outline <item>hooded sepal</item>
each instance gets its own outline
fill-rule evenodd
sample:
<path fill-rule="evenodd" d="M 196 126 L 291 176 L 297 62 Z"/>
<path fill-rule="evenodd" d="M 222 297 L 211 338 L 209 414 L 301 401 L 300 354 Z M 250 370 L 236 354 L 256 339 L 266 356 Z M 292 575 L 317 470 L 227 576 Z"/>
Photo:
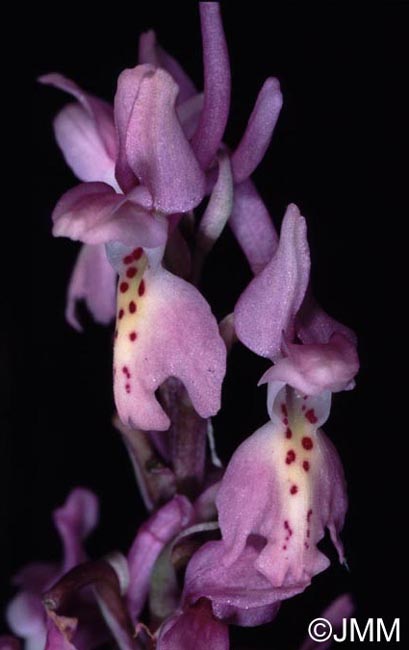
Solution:
<path fill-rule="evenodd" d="M 234 319 L 237 336 L 248 348 L 260 355 L 273 359 L 280 354 L 283 333 L 291 339 L 293 335 L 293 322 L 303 300 L 309 279 L 310 261 L 308 246 L 306 238 L 306 224 L 296 205 L 290 205 L 287 209 L 282 226 L 278 248 L 268 265 L 252 280 L 237 302 L 234 313 Z"/>

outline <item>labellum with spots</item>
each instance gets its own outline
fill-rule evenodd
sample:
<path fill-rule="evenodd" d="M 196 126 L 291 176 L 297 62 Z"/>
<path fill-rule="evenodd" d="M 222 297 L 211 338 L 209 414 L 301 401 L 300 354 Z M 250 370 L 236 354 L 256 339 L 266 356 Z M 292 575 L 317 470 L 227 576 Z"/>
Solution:
<path fill-rule="evenodd" d="M 194 408 L 201 417 L 206 418 L 216 413 L 220 407 L 220 390 L 225 371 L 226 350 L 215 319 L 207 303 L 194 286 L 164 269 L 158 251 L 151 254 L 139 247 L 124 253 L 123 246 L 110 246 L 109 255 L 119 274 L 117 298 L 117 315 L 114 346 L 114 394 L 119 416 L 125 424 L 146 430 L 167 430 L 171 424 L 169 418 L 155 397 L 155 391 L 170 377 L 176 377 L 184 384 Z"/>
<path fill-rule="evenodd" d="M 264 544 L 254 561 L 254 569 L 262 573 L 274 588 L 295 588 L 300 591 L 308 585 L 313 576 L 327 568 L 329 561 L 317 548 L 317 544 L 323 538 L 327 527 L 338 550 L 340 561 L 344 560 L 339 534 L 343 524 L 347 507 L 346 487 L 341 463 L 334 447 L 320 428 L 327 415 L 327 404 L 324 398 L 306 398 L 287 386 L 269 397 L 271 404 L 271 420 L 251 436 L 237 449 L 226 470 L 216 501 L 225 552 L 224 566 L 230 567 L 242 554 L 251 535 L 258 535 Z M 313 424 L 307 414 L 309 410 L 316 416 Z M 291 432 L 291 439 L 287 435 L 288 428 Z"/>

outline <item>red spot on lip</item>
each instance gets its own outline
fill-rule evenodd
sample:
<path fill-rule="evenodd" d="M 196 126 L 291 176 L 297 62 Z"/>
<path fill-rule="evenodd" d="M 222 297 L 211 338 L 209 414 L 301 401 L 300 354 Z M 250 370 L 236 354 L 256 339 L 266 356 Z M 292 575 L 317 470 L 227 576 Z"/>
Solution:
<path fill-rule="evenodd" d="M 286 458 L 285 460 L 286 464 L 290 464 L 295 461 L 296 457 L 294 450 L 290 449 L 287 453 Z"/>
<path fill-rule="evenodd" d="M 286 438 L 289 439 L 292 437 L 292 432 L 290 428 L 288 426 L 285 433 Z"/>
<path fill-rule="evenodd" d="M 282 547 L 283 550 L 286 550 L 287 548 L 286 544 L 285 546 L 284 544 Z"/>
<path fill-rule="evenodd" d="M 132 300 L 129 304 L 129 312 L 134 314 L 137 308 L 136 303 L 133 301 Z"/>
<path fill-rule="evenodd" d="M 140 247 L 139 247 L 135 249 L 132 254 L 133 259 L 136 261 L 140 259 L 143 253 L 143 249 Z"/>
<path fill-rule="evenodd" d="M 139 296 L 140 296 L 144 295 L 145 291 L 145 283 L 143 279 L 142 279 L 140 283 L 138 288 L 138 292 Z"/>
<path fill-rule="evenodd" d="M 127 383 L 125 387 L 127 393 L 129 394 L 130 392 L 130 384 Z"/>
<path fill-rule="evenodd" d="M 307 521 L 309 521 L 312 514 L 313 513 L 312 509 L 309 509 L 307 515 Z"/>
<path fill-rule="evenodd" d="M 120 290 L 123 294 L 124 293 L 128 290 L 129 287 L 129 284 L 126 282 L 121 282 L 120 286 Z"/>
<path fill-rule="evenodd" d="M 305 417 L 310 423 L 315 424 L 318 420 L 315 414 L 315 413 L 314 409 L 309 409 L 309 410 L 305 412 Z"/>
<path fill-rule="evenodd" d="M 298 486 L 296 485 L 292 485 L 290 489 L 290 494 L 295 495 L 298 491 Z"/>
<path fill-rule="evenodd" d="M 136 275 L 137 271 L 137 268 L 135 267 L 129 267 L 126 272 L 126 276 L 131 279 L 132 278 Z"/>
<path fill-rule="evenodd" d="M 284 416 L 287 417 L 288 415 L 288 411 L 285 403 L 282 403 L 281 405 L 281 409 Z"/>
<path fill-rule="evenodd" d="M 284 426 L 285 424 L 287 427 L 288 423 L 288 419 L 289 418 L 285 417 L 283 419 Z"/>
<path fill-rule="evenodd" d="M 306 436 L 302 438 L 302 444 L 303 448 L 307 450 L 311 450 L 313 447 L 313 442 L 311 438 L 307 436 Z"/>
<path fill-rule="evenodd" d="M 129 334 L 129 338 L 131 341 L 135 341 L 137 337 L 137 333 L 134 331 Z"/>
<path fill-rule="evenodd" d="M 288 521 L 286 519 L 284 522 L 284 527 L 287 531 L 287 535 L 285 539 L 285 541 L 288 541 L 292 535 L 293 533 L 293 532 L 290 526 Z"/>
<path fill-rule="evenodd" d="M 123 263 L 127 265 L 131 263 L 132 263 L 133 259 L 132 255 L 128 255 L 123 258 Z"/>
<path fill-rule="evenodd" d="M 303 463 L 303 469 L 307 472 L 309 471 L 310 465 L 308 461 L 306 460 L 304 460 Z"/>
<path fill-rule="evenodd" d="M 120 309 L 118 315 L 118 319 L 122 319 L 124 315 L 124 310 L 122 309 Z"/>
<path fill-rule="evenodd" d="M 130 374 L 129 370 L 127 366 L 123 366 L 122 369 L 122 371 L 129 379 L 131 375 Z"/>

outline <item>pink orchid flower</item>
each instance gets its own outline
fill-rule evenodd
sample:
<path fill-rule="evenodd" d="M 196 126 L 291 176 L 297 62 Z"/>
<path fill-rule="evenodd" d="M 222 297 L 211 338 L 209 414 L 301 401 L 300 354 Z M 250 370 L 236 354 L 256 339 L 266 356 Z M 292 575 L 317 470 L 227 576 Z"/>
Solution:
<path fill-rule="evenodd" d="M 41 599 L 43 593 L 60 577 L 72 568 L 86 559 L 83 542 L 93 530 L 97 524 L 99 515 L 99 508 L 97 499 L 93 493 L 83 488 L 76 488 L 71 492 L 63 506 L 54 511 L 53 519 L 63 545 L 64 553 L 61 565 L 36 563 L 30 564 L 20 570 L 14 579 L 14 584 L 20 588 L 19 592 L 12 600 L 8 606 L 6 616 L 10 628 L 15 635 L 24 639 L 26 650 L 44 650 L 47 633 L 47 619 Z"/>
<path fill-rule="evenodd" d="M 290 342 L 300 333 L 299 312 L 305 298 L 309 281 L 310 261 L 305 222 L 295 206 L 289 206 L 283 222 L 280 240 L 272 260 L 251 282 L 238 301 L 234 314 L 234 324 L 238 338 L 253 351 L 274 361 L 275 365 L 263 376 L 261 383 L 268 382 L 268 409 L 270 421 L 241 444 L 229 462 L 216 497 L 222 541 L 208 543 L 196 553 L 189 565 L 184 590 L 189 603 L 205 596 L 211 600 L 214 614 L 223 619 L 250 625 L 268 621 L 276 614 L 280 601 L 304 590 L 315 575 L 329 566 L 329 559 L 316 547 L 328 528 L 340 560 L 344 561 L 343 547 L 339 537 L 347 507 L 346 486 L 341 463 L 335 448 L 320 428 L 329 416 L 331 392 L 350 388 L 358 368 L 357 356 L 352 337 L 345 334 L 347 330 L 333 321 L 317 335 L 315 342 L 303 345 Z M 313 341 L 315 332 L 303 325 Z"/>
<path fill-rule="evenodd" d="M 310 260 L 305 221 L 295 205 L 289 205 L 283 221 L 279 243 L 275 252 L 268 264 L 250 283 L 237 302 L 234 313 L 234 323 L 237 337 L 252 351 L 275 362 L 274 366 L 265 373 L 260 383 L 277 381 L 289 385 L 307 395 L 318 395 L 325 391 L 329 393 L 352 388 L 354 384 L 353 380 L 359 368 L 355 335 L 347 328 L 326 315 L 312 300 L 309 291 Z"/>
<path fill-rule="evenodd" d="M 181 215 L 198 205 L 206 192 L 211 192 L 211 199 L 199 226 L 198 245 L 207 251 L 218 237 L 233 209 L 233 184 L 244 185 L 268 146 L 282 103 L 278 82 L 268 78 L 261 91 L 242 140 L 231 157 L 221 152 L 221 143 L 229 111 L 230 87 L 230 69 L 218 3 L 201 3 L 205 87 L 203 96 L 199 95 L 177 62 L 159 47 L 152 32 L 142 35 L 140 43 L 140 66 L 120 74 L 113 112 L 107 104 L 83 92 L 72 82 L 58 75 L 47 75 L 40 80 L 69 92 L 80 102 L 62 109 L 55 122 L 56 137 L 68 163 L 85 184 L 71 190 L 61 199 L 53 214 L 54 234 L 85 242 L 72 277 L 68 294 L 67 316 L 71 324 L 81 328 L 75 313 L 76 300 L 83 298 L 99 322 L 108 322 L 112 316 L 114 272 L 105 260 L 102 245 L 115 249 L 115 269 L 119 275 L 115 356 L 115 397 L 121 419 L 126 423 L 145 429 L 165 430 L 170 421 L 154 397 L 154 391 L 171 373 L 182 380 L 197 411 L 203 418 L 215 414 L 220 406 L 220 385 L 224 375 L 224 351 L 212 316 L 197 291 L 163 270 L 161 260 L 168 235 L 174 232 Z M 141 255 L 140 264 L 127 267 L 133 255 Z M 250 188 L 243 195 L 246 202 L 248 192 L 258 201 L 255 191 Z M 119 242 L 122 246 L 122 265 L 117 252 Z M 184 257 L 179 243 L 176 257 Z M 192 359 L 193 349 L 203 350 Z M 238 188 L 236 206 L 243 193 Z M 167 321 L 166 331 L 160 324 Z"/>
<path fill-rule="evenodd" d="M 115 115 L 119 141 L 116 165 L 116 176 L 124 193 L 119 193 L 105 183 L 88 182 L 69 191 L 58 203 L 53 214 L 54 234 L 68 236 L 94 246 L 107 244 L 109 259 L 119 275 L 117 306 L 117 321 L 114 360 L 114 390 L 119 415 L 124 422 L 143 429 L 163 430 L 169 428 L 169 419 L 154 397 L 155 390 L 170 376 L 177 376 L 185 385 L 196 409 L 204 418 L 216 413 L 220 405 L 220 389 L 225 370 L 225 348 L 216 323 L 206 302 L 194 287 L 165 270 L 161 264 L 167 233 L 166 213 L 184 212 L 196 205 L 203 195 L 204 178 L 175 114 L 176 84 L 166 72 L 148 65 L 143 65 L 121 74 L 115 101 Z M 197 356 L 196 349 L 201 349 L 204 353 Z M 92 255 L 100 254 L 94 247 Z"/>

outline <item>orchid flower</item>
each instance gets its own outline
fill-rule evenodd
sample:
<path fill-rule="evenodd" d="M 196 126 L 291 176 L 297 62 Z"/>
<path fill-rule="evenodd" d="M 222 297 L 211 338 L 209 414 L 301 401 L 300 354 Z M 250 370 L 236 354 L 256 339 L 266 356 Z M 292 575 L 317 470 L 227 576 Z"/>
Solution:
<path fill-rule="evenodd" d="M 153 393 L 171 375 L 178 377 L 186 387 L 194 408 L 204 418 L 214 415 L 220 407 L 220 387 L 224 374 L 224 350 L 213 318 L 200 294 L 174 276 L 165 272 L 161 264 L 167 242 L 182 215 L 198 205 L 207 191 L 211 191 L 211 199 L 198 228 L 195 277 L 202 259 L 219 236 L 233 209 L 233 182 L 245 185 L 244 199 L 252 190 L 247 179 L 260 161 L 269 143 L 282 103 L 278 82 L 270 78 L 263 86 L 241 142 L 230 157 L 220 151 L 229 110 L 230 69 L 218 3 L 200 3 L 203 43 L 205 88 L 202 100 L 178 64 L 157 45 L 153 33 L 143 34 L 140 44 L 140 65 L 120 74 L 113 112 L 105 103 L 83 92 L 72 82 L 58 75 L 47 75 L 40 80 L 73 94 L 79 103 L 64 108 L 55 121 L 56 137 L 72 169 L 86 183 L 66 193 L 53 212 L 54 234 L 82 241 L 85 245 L 81 253 L 69 287 L 67 317 L 74 326 L 80 327 L 75 314 L 75 300 L 83 297 L 100 322 L 107 322 L 112 314 L 112 270 L 106 265 L 101 247 L 105 245 L 112 265 L 119 275 L 114 370 L 114 392 L 119 415 L 124 423 L 144 429 L 166 430 L 171 423 Z M 94 271 L 98 272 L 105 289 L 100 292 Z M 208 352 L 192 358 L 194 349 Z M 219 170 L 215 177 L 214 166 L 218 160 Z M 122 264 L 117 253 L 121 244 Z"/>
<path fill-rule="evenodd" d="M 157 44 L 154 32 L 150 31 L 141 36 L 139 48 L 139 67 L 125 73 L 135 79 L 141 69 L 168 72 L 178 90 L 175 102 L 175 111 L 186 138 L 190 141 L 196 158 L 206 175 L 207 192 L 211 192 L 215 182 L 215 166 L 223 148 L 222 139 L 228 117 L 230 96 L 230 68 L 218 3 L 200 2 L 202 28 L 205 86 L 203 94 L 199 93 L 178 62 Z M 231 214 L 230 224 L 253 267 L 259 269 L 268 261 L 277 239 L 269 215 L 249 178 L 262 158 L 269 143 L 281 109 L 282 98 L 278 81 L 269 77 L 262 87 L 241 142 L 228 160 L 222 156 L 224 168 L 219 170 L 219 185 L 226 195 L 223 210 L 213 210 L 213 222 L 217 222 L 216 233 L 214 227 L 209 230 L 206 218 L 200 222 L 198 234 L 199 251 L 204 239 L 209 250 Z M 79 102 L 65 107 L 56 118 L 54 125 L 56 138 L 70 167 L 81 180 L 107 183 L 117 191 L 132 186 L 141 169 L 131 170 L 125 159 L 138 133 L 135 123 L 127 146 L 124 136 L 115 132 L 113 111 L 106 103 L 82 91 L 76 84 L 60 75 L 44 75 L 39 81 L 53 85 L 73 95 Z M 113 318 L 115 311 L 112 299 L 112 271 L 108 265 L 94 273 L 93 259 L 101 255 L 90 247 L 102 245 L 85 244 L 69 286 L 67 310 L 67 318 L 75 328 L 82 328 L 74 312 L 77 299 L 84 299 L 97 321 L 105 323 Z M 176 179 L 182 178 L 181 169 L 174 175 L 173 170 L 163 187 L 169 186 L 169 196 L 174 190 Z M 128 108 L 122 118 L 118 99 L 117 130 L 127 127 Z M 149 130 L 139 126 L 146 144 L 150 147 Z M 148 105 L 146 94 L 141 93 L 138 102 Z M 234 199 L 229 189 L 233 179 L 235 184 Z M 162 204 L 162 209 L 170 207 L 169 200 Z M 200 179 L 196 177 L 196 189 L 200 187 Z M 251 202 L 252 216 L 247 217 Z M 145 180 L 139 177 L 143 186 Z"/>
<path fill-rule="evenodd" d="M 26 640 L 25 650 L 43 650 L 47 631 L 46 617 L 41 600 L 42 593 L 54 583 L 57 579 L 79 563 L 83 562 L 86 558 L 82 543 L 94 529 L 97 523 L 99 507 L 98 502 L 94 494 L 85 488 L 76 488 L 71 492 L 63 506 L 55 510 L 53 516 L 54 524 L 60 536 L 64 551 L 63 561 L 60 565 L 35 563 L 27 565 L 14 577 L 14 584 L 20 588 L 19 592 L 10 603 L 7 609 L 6 616 L 10 628 L 16 635 Z"/>
<path fill-rule="evenodd" d="M 120 189 L 102 182 L 89 182 L 72 189 L 60 200 L 53 214 L 55 236 L 70 236 L 94 247 L 106 243 L 109 259 L 119 275 L 117 306 L 117 321 L 114 360 L 114 391 L 119 415 L 124 423 L 144 429 L 166 430 L 171 422 L 154 396 L 155 390 L 170 376 L 177 376 L 185 386 L 196 411 L 204 418 L 216 413 L 220 406 L 220 389 L 225 370 L 225 348 L 215 321 L 205 301 L 194 287 L 166 271 L 161 264 L 167 237 L 168 224 L 165 216 L 187 212 L 199 203 L 204 194 L 205 178 L 176 114 L 177 84 L 166 71 L 143 63 L 134 69 L 124 71 L 119 78 L 114 113 L 117 136 L 117 153 L 115 163 L 115 177 Z M 206 29 L 213 33 L 212 23 L 218 24 L 218 13 L 209 8 L 205 13 Z M 73 92 L 72 84 L 52 76 L 42 80 L 59 85 Z M 198 148 L 202 138 L 209 139 L 209 125 L 199 126 L 203 136 L 195 138 Z M 73 280 L 77 289 L 81 284 L 82 275 L 78 271 Z"/>
<path fill-rule="evenodd" d="M 59 201 L 54 212 L 54 234 L 68 236 L 92 245 L 107 244 L 109 259 L 119 275 L 117 306 L 117 323 L 114 360 L 114 389 L 119 415 L 124 422 L 143 429 L 167 429 L 170 421 L 154 397 L 154 392 L 170 374 L 179 377 L 186 386 L 196 410 L 204 417 L 217 413 L 220 403 L 220 388 L 225 369 L 225 348 L 218 332 L 217 324 L 206 302 L 195 288 L 165 270 L 161 264 L 167 230 L 165 212 L 187 211 L 200 200 L 203 188 L 202 174 L 173 111 L 177 88 L 168 73 L 150 66 L 140 66 L 134 70 L 122 73 L 118 85 L 115 108 L 119 139 L 116 173 L 125 194 L 119 194 L 105 183 L 86 183 L 71 190 Z M 145 141 L 139 132 L 144 119 Z M 197 349 L 204 350 L 202 355 L 195 354 Z M 137 185 L 139 177 L 146 185 Z"/>
<path fill-rule="evenodd" d="M 277 391 L 277 384 L 269 388 L 270 421 L 251 436 L 236 450 L 226 470 L 216 500 L 225 551 L 224 563 L 227 567 L 236 562 L 245 549 L 249 536 L 256 535 L 264 539 L 265 545 L 259 549 L 254 560 L 254 568 L 269 580 L 273 588 L 289 587 L 297 591 L 303 591 L 313 576 L 327 568 L 330 562 L 316 547 L 323 537 L 327 526 L 338 552 L 340 562 L 344 561 L 343 548 L 339 538 L 347 507 L 346 489 L 342 466 L 335 449 L 320 429 L 328 414 L 328 402 L 326 398 L 304 398 L 285 386 Z"/>
<path fill-rule="evenodd" d="M 350 388 L 359 366 L 353 341 L 342 332 L 333 331 L 328 341 L 303 345 L 291 342 L 299 331 L 297 318 L 309 284 L 310 261 L 305 222 L 295 206 L 289 206 L 283 222 L 280 240 L 272 260 L 251 282 L 239 300 L 234 313 L 236 336 L 254 351 L 276 362 L 263 376 L 261 383 L 268 382 L 268 409 L 270 421 L 240 445 L 229 462 L 216 497 L 222 540 L 204 545 L 190 562 L 185 580 L 185 598 L 192 603 L 203 597 L 211 600 L 214 614 L 222 618 L 250 625 L 268 621 L 275 616 L 279 602 L 305 589 L 313 576 L 327 568 L 330 562 L 316 547 L 328 528 L 340 560 L 344 561 L 343 547 L 339 537 L 347 507 L 346 489 L 342 466 L 335 448 L 320 428 L 329 415 L 331 392 Z"/>
<path fill-rule="evenodd" d="M 313 396 L 350 389 L 354 386 L 353 380 L 359 368 L 355 336 L 351 331 L 322 312 L 311 299 L 309 291 L 310 257 L 306 234 L 306 222 L 295 205 L 290 205 L 284 218 L 278 247 L 267 266 L 250 283 L 238 300 L 234 313 L 234 322 L 237 337 L 252 351 L 275 362 L 274 366 L 265 373 L 260 383 L 278 381 L 283 385 L 287 383 L 302 393 Z"/>

